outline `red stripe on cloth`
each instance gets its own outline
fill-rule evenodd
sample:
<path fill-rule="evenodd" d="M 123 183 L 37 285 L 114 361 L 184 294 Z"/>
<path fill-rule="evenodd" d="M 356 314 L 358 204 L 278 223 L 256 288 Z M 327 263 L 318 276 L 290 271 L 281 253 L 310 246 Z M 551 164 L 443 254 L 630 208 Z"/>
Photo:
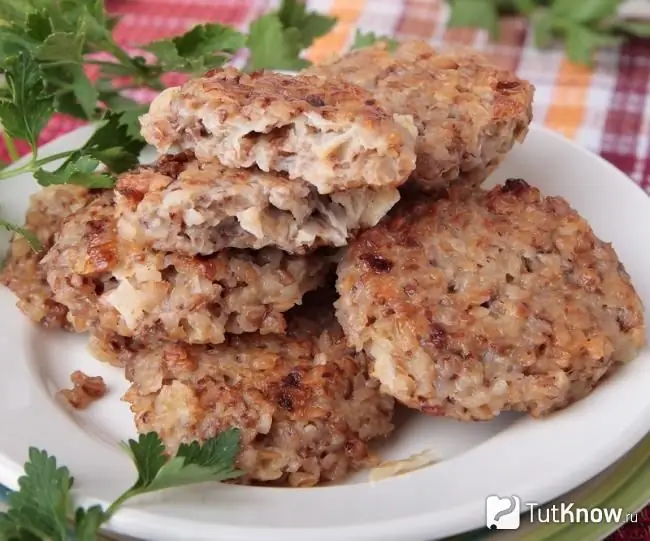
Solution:
<path fill-rule="evenodd" d="M 648 541 L 650 538 L 650 505 L 643 510 L 644 511 L 639 512 L 634 523 L 631 522 L 607 538 L 607 541 Z"/>
<path fill-rule="evenodd" d="M 518 70 L 527 36 L 529 26 L 523 17 L 503 17 L 500 21 L 500 37 L 497 43 L 490 43 L 485 52 L 490 59 L 497 65 L 503 69 L 516 72 Z"/>
<path fill-rule="evenodd" d="M 611 100 L 605 123 L 601 147 L 601 155 L 627 174 L 632 174 L 638 161 L 637 154 L 638 137 L 642 126 L 645 95 L 650 78 L 650 62 L 647 57 L 647 52 L 650 45 L 650 40 L 638 40 L 634 39 L 623 45 L 620 52 L 618 72 L 613 96 Z"/>
<path fill-rule="evenodd" d="M 182 33 L 194 25 L 203 22 L 216 22 L 236 26 L 244 23 L 255 6 L 255 2 L 251 0 L 223 0 L 211 2 L 166 1 L 122 0 L 108 0 L 107 5 L 109 12 L 123 16 L 114 33 L 115 39 L 121 44 L 140 44 Z"/>

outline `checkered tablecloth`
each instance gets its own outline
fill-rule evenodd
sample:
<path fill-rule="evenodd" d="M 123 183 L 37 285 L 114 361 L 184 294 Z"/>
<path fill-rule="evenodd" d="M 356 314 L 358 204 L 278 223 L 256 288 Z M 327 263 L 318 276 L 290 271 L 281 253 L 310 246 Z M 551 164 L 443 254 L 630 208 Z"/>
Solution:
<path fill-rule="evenodd" d="M 445 30 L 448 13 L 445 3 L 439 0 L 308 0 L 309 7 L 337 16 L 339 23 L 329 35 L 317 41 L 307 55 L 316 62 L 333 52 L 348 48 L 356 28 L 402 38 L 423 38 L 434 43 L 463 43 L 485 50 L 499 65 L 513 70 L 536 85 L 535 121 L 560 132 L 607 159 L 629 175 L 646 190 L 650 190 L 650 40 L 636 39 L 620 47 L 601 52 L 597 59 L 597 67 L 592 70 L 572 65 L 559 49 L 541 52 L 532 46 L 532 35 L 523 19 L 511 18 L 502 21 L 500 43 L 490 44 L 484 32 L 460 29 Z M 251 19 L 278 3 L 265 0 L 106 0 L 108 10 L 123 17 L 115 31 L 116 39 L 128 48 L 156 39 L 177 34 L 200 22 L 216 21 L 244 28 Z M 650 540 L 650 507 L 647 507 L 638 524 L 627 526 L 611 537 L 617 541 Z M 42 133 L 41 144 L 79 126 L 80 121 L 57 115 Z M 0 158 L 7 159 L 6 150 L 0 146 Z M 19 146 L 19 151 L 26 152 L 26 146 Z"/>

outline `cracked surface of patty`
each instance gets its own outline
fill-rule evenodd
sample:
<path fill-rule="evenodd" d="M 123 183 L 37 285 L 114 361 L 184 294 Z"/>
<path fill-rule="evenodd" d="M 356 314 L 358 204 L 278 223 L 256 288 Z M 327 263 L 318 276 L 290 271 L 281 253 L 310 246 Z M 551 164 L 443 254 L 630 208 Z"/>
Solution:
<path fill-rule="evenodd" d="M 66 217 L 83 207 L 96 195 L 81 186 L 67 185 L 54 185 L 43 188 L 31 196 L 24 227 L 36 236 L 42 248 L 34 251 L 28 242 L 22 235 L 13 235 L 8 254 L 0 275 L 0 282 L 11 290 L 18 298 L 17 305 L 22 312 L 33 321 L 49 328 L 69 328 L 66 307 L 55 301 L 52 290 L 47 282 L 45 270 L 40 266 L 40 261 L 50 249 Z"/>
<path fill-rule="evenodd" d="M 417 131 L 410 116 L 388 114 L 376 104 L 372 95 L 362 88 L 339 80 L 329 82 L 314 76 L 294 76 L 268 72 L 243 73 L 233 68 L 214 70 L 181 86 L 167 89 L 153 101 L 148 113 L 141 117 L 142 136 L 160 152 L 167 153 L 173 146 L 194 152 L 200 161 L 217 159 L 227 167 L 240 168 L 256 166 L 262 170 L 284 172 L 292 179 L 301 178 L 322 194 L 363 187 L 396 187 L 403 183 L 415 167 L 414 145 Z"/>
<path fill-rule="evenodd" d="M 324 195 L 318 194 L 314 187 L 301 180 L 291 180 L 283 174 L 263 172 L 256 168 L 232 169 L 221 165 L 218 161 L 198 162 L 189 151 L 175 155 L 163 157 L 153 166 L 140 168 L 122 175 L 117 184 L 118 227 L 121 237 L 130 241 L 151 246 L 155 249 L 192 255 L 209 255 L 225 248 L 256 249 L 272 246 L 290 253 L 306 253 L 322 246 L 342 247 L 357 230 L 374 226 L 399 199 L 398 188 L 360 188 Z"/>
<path fill-rule="evenodd" d="M 226 332 L 237 333 L 259 331 L 263 333 L 285 332 L 284 313 L 299 302 L 305 292 L 318 287 L 329 271 L 334 260 L 330 254 L 316 254 L 308 256 L 293 256 L 272 248 L 256 251 L 226 250 L 209 257 L 188 257 L 173 253 L 149 250 L 120 239 L 117 233 L 112 192 L 95 201 L 66 220 L 56 242 L 42 262 L 56 300 L 68 309 L 68 318 L 77 332 L 85 332 L 97 325 L 126 337 L 145 337 L 153 334 L 160 338 L 196 343 L 222 343 Z"/>
<path fill-rule="evenodd" d="M 596 237 L 587 222 L 560 197 L 544 197 L 522 180 L 512 179 L 494 189 L 461 196 L 453 190 L 447 198 L 399 208 L 376 228 L 364 232 L 350 247 L 338 270 L 337 316 L 352 343 L 372 356 L 371 374 L 381 380 L 383 390 L 409 406 L 430 414 L 466 420 L 488 420 L 504 410 L 524 411 L 539 417 L 586 396 L 608 372 L 635 357 L 645 341 L 643 306 L 612 246 Z"/>
<path fill-rule="evenodd" d="M 419 133 L 416 145 L 417 162 L 416 169 L 406 186 L 414 185 L 423 191 L 435 191 L 446 188 L 449 184 L 471 172 L 474 181 L 479 185 L 503 159 L 517 141 L 521 142 L 525 138 L 532 115 L 533 86 L 510 72 L 497 68 L 477 51 L 461 48 L 437 51 L 424 41 L 403 42 L 392 54 L 384 43 L 353 51 L 326 63 L 310 67 L 305 72 L 328 78 L 338 77 L 367 89 L 372 93 L 378 104 L 390 113 L 412 115 Z"/>
<path fill-rule="evenodd" d="M 170 343 L 149 346 L 131 355 L 126 368 L 127 377 L 133 383 L 123 398 L 131 405 L 139 432 L 157 431 L 169 451 L 173 452 L 180 443 L 209 438 L 234 426 L 241 430 L 242 446 L 236 465 L 246 473 L 242 483 L 260 482 L 303 487 L 341 479 L 349 472 L 376 464 L 378 460 L 368 447 L 369 440 L 387 436 L 392 430 L 393 399 L 378 392 L 378 382 L 368 377 L 365 356 L 356 354 L 347 347 L 340 328 L 331 316 L 327 327 L 291 316 L 288 335 L 263 336 L 254 333 L 230 337 L 227 342 L 218 346 L 190 346 Z"/>

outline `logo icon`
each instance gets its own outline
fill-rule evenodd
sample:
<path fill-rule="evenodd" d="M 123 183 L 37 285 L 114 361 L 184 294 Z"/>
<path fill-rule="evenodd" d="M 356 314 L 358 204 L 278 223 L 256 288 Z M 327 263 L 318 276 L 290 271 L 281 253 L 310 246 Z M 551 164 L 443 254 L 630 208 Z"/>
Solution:
<path fill-rule="evenodd" d="M 521 499 L 516 496 L 501 497 L 496 495 L 491 495 L 486 498 L 486 525 L 489 529 L 504 530 L 515 530 L 520 527 Z"/>

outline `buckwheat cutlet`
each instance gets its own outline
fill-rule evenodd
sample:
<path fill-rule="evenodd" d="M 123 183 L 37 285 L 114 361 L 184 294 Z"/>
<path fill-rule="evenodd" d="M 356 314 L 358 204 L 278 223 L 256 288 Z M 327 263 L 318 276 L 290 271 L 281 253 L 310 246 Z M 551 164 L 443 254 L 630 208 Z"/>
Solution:
<path fill-rule="evenodd" d="M 301 180 L 291 180 L 283 174 L 264 172 L 256 168 L 234 169 L 223 166 L 218 161 L 198 162 L 190 152 L 161 158 L 156 164 L 123 174 L 118 180 L 117 193 L 118 228 L 121 238 L 161 250 L 192 255 L 209 255 L 225 248 L 258 249 L 270 246 L 292 253 L 307 253 L 321 246 L 343 247 L 357 230 L 374 226 L 399 199 L 398 188 L 358 188 L 324 195 L 318 194 L 314 187 Z"/>
<path fill-rule="evenodd" d="M 118 243 L 115 225 L 113 198 L 113 191 L 107 191 L 65 219 L 52 247 L 40 262 L 56 301 L 65 306 L 69 323 L 75 332 L 87 332 L 98 324 L 100 316 L 100 307 L 99 300 L 102 295 L 115 288 L 117 284 L 111 272 L 118 266 Z"/>
<path fill-rule="evenodd" d="M 414 145 L 417 131 L 409 115 L 388 114 L 378 106 L 370 93 L 354 85 L 340 81 L 327 81 L 315 76 L 293 76 L 267 72 L 243 73 L 231 67 L 212 71 L 181 86 L 167 89 L 151 103 L 149 112 L 141 117 L 142 136 L 160 152 L 167 153 L 174 146 L 194 152 L 200 161 L 217 159 L 227 167 L 244 168 L 255 166 L 264 171 L 284 172 L 292 179 L 300 178 L 316 188 L 320 194 L 365 187 L 396 187 L 403 183 L 415 167 Z"/>
<path fill-rule="evenodd" d="M 363 233 L 350 247 L 338 270 L 337 316 L 352 344 L 371 355 L 371 374 L 381 381 L 381 389 L 410 407 L 434 415 L 466 420 L 487 420 L 506 410 L 526 412 L 538 418 L 588 395 L 606 374 L 634 358 L 645 342 L 643 305 L 612 246 L 597 238 L 586 221 L 560 197 L 546 197 L 522 180 L 513 179 L 489 191 L 479 190 L 460 198 L 452 191 L 448 198 L 399 208 L 390 219 Z"/>
<path fill-rule="evenodd" d="M 532 118 L 533 85 L 493 65 L 477 51 L 458 48 L 446 51 L 437 51 L 421 40 L 403 43 L 392 54 L 383 42 L 350 52 L 325 64 L 311 66 L 304 73 L 329 79 L 338 77 L 369 90 L 380 106 L 390 113 L 412 115 L 419 133 L 416 144 L 417 162 L 416 170 L 407 184 L 426 191 L 443 189 L 470 170 L 483 173 L 472 177 L 479 183 L 500 163 L 516 142 L 523 142 Z"/>
<path fill-rule="evenodd" d="M 26 217 L 25 227 L 35 235 L 41 244 L 41 250 L 34 251 L 26 239 L 19 235 L 14 235 L 7 258 L 0 274 L 0 282 L 11 290 L 18 298 L 17 305 L 22 312 L 33 321 L 49 328 L 68 328 L 67 309 L 54 300 L 53 293 L 46 280 L 45 272 L 39 263 L 51 247 L 64 219 L 85 205 L 94 197 L 94 193 L 80 186 L 68 185 L 54 185 L 42 189 L 32 195 Z"/>
<path fill-rule="evenodd" d="M 98 199 L 67 219 L 53 247 L 42 262 L 56 300 L 68 309 L 68 318 L 78 333 L 98 327 L 128 337 L 142 338 L 150 336 L 193 343 L 221 343 L 226 332 L 237 333 L 259 331 L 263 333 L 284 332 L 286 323 L 282 314 L 300 302 L 304 292 L 317 288 L 326 277 L 334 260 L 332 255 L 320 253 L 308 256 L 293 256 L 272 248 L 259 251 L 225 250 L 209 257 L 188 257 L 173 253 L 149 250 L 120 239 L 116 229 L 115 212 L 112 193 Z"/>
<path fill-rule="evenodd" d="M 304 487 L 341 479 L 349 472 L 377 464 L 378 460 L 368 447 L 370 440 L 386 437 L 392 430 L 393 399 L 379 393 L 377 382 L 368 376 L 365 355 L 356 355 L 347 346 L 339 327 L 331 317 L 329 327 L 321 327 L 315 333 L 313 323 L 292 318 L 287 335 L 261 336 L 255 333 L 229 337 L 228 341 L 218 346 L 189 346 L 181 344 L 166 344 L 149 347 L 130 355 L 126 370 L 127 378 L 133 383 L 123 398 L 131 405 L 138 430 L 143 433 L 154 431 L 159 434 L 169 452 L 173 453 L 180 443 L 206 439 L 234 426 L 241 430 L 242 444 L 236 466 L 246 474 L 239 482 L 249 483 L 258 482 Z"/>

